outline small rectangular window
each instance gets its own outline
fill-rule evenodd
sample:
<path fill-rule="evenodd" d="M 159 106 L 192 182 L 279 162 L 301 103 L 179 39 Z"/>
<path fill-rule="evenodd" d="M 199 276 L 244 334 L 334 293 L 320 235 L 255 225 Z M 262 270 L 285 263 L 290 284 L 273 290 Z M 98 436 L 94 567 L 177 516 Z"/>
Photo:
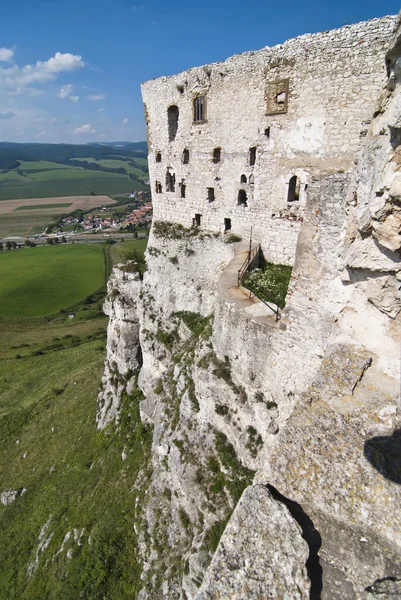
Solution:
<path fill-rule="evenodd" d="M 255 165 L 256 159 L 256 147 L 251 147 L 249 150 L 249 162 L 250 166 L 251 166 Z"/>
<path fill-rule="evenodd" d="M 193 226 L 196 227 L 200 227 L 201 223 L 201 214 L 195 214 L 194 218 L 193 219 Z"/>
<path fill-rule="evenodd" d="M 186 185 L 182 182 L 180 185 L 180 194 L 181 198 L 185 198 L 186 196 Z"/>
<path fill-rule="evenodd" d="M 160 152 L 157 152 L 156 155 L 156 162 L 159 163 L 161 162 L 162 158 L 162 156 Z"/>
<path fill-rule="evenodd" d="M 218 163 L 221 161 L 221 149 L 222 148 L 218 147 L 213 150 L 213 163 L 217 164 Z"/>
<path fill-rule="evenodd" d="M 224 221 L 224 231 L 226 232 L 230 230 L 231 230 L 231 219 L 229 218 L 225 218 Z"/>
<path fill-rule="evenodd" d="M 215 199 L 215 195 L 214 188 L 207 188 L 208 200 L 209 203 L 213 202 Z"/>
<path fill-rule="evenodd" d="M 194 99 L 194 112 L 193 119 L 195 123 L 200 122 L 204 122 L 206 119 L 206 97 L 204 96 L 199 96 Z"/>

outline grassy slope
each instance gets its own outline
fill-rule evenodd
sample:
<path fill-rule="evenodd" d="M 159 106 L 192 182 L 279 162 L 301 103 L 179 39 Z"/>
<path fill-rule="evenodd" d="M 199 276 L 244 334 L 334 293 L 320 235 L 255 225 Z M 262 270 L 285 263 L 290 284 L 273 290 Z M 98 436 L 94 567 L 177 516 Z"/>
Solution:
<path fill-rule="evenodd" d="M 46 350 L 46 355 L 31 356 L 28 348 L 21 349 L 24 359 L 7 358 L 0 361 L 0 490 L 27 488 L 26 493 L 9 506 L 0 508 L 0 600 L 19 600 L 97 598 L 119 599 L 134 598 L 138 583 L 138 567 L 135 554 L 136 545 L 134 531 L 136 493 L 132 491 L 138 471 L 148 456 L 150 437 L 139 421 L 139 397 L 135 396 L 128 401 L 122 428 L 117 432 L 114 425 L 104 433 L 97 432 L 95 425 L 96 396 L 102 372 L 105 348 L 105 318 L 100 318 L 87 322 L 71 324 L 34 326 L 36 340 L 57 332 L 65 349 Z M 41 528 L 50 520 L 47 536 L 53 534 L 48 548 L 39 555 L 38 568 L 28 577 L 27 566 L 35 562 Z M 32 339 L 32 325 L 28 323 L 26 335 L 20 330 L 20 339 Z M 73 528 L 81 535 L 80 546 L 74 541 Z M 72 533 L 63 550 L 59 552 L 67 532 Z M 129 457 L 124 463 L 121 458 L 123 448 Z M 71 339 L 64 335 L 78 336 Z"/>
<path fill-rule="evenodd" d="M 0 290 L 0 316 L 13 316 L 36 317 L 54 313 L 73 304 L 101 287 L 104 281 L 104 271 L 102 251 L 102 245 L 89 245 L 78 244 L 72 245 L 47 246 L 0 252 L 0 275 L 2 283 Z"/>
<path fill-rule="evenodd" d="M 41 211 L 32 211 L 28 213 L 21 211 L 4 214 L 0 215 L 0 237 L 7 236 L 27 236 L 43 232 L 47 224 L 53 222 L 55 218 L 54 212 L 52 213 L 48 213 L 45 210 Z M 59 211 L 62 212 L 63 208 Z"/>
<path fill-rule="evenodd" d="M 112 264 L 118 264 L 119 262 L 123 262 L 124 256 L 134 249 L 139 252 L 144 253 L 147 245 L 148 239 L 146 238 L 136 240 L 130 240 L 118 242 L 117 244 L 112 245 L 110 250 L 111 254 Z"/>
<path fill-rule="evenodd" d="M 151 432 L 142 425 L 139 418 L 140 393 L 135 390 L 130 398 L 125 397 L 119 426 L 111 425 L 103 432 L 98 432 L 95 425 L 96 397 L 102 375 L 105 350 L 106 318 L 99 315 L 100 303 L 99 294 L 90 305 L 82 304 L 81 319 L 68 320 L 62 315 L 52 320 L 0 318 L 0 491 L 26 488 L 26 492 L 8 506 L 0 505 L 0 600 L 83 599 L 123 600 L 135 598 L 140 587 L 134 526 L 140 527 L 140 519 L 136 513 L 136 497 L 140 504 L 147 485 Z M 49 521 L 44 539 L 51 535 L 48 547 L 37 554 L 41 529 Z M 26 571 L 37 555 L 37 568 L 29 576 Z M 137 482 L 137 474 L 143 466 L 141 484 Z M 70 537 L 61 548 L 68 531 Z M 123 451 L 127 454 L 124 463 L 121 457 Z"/>

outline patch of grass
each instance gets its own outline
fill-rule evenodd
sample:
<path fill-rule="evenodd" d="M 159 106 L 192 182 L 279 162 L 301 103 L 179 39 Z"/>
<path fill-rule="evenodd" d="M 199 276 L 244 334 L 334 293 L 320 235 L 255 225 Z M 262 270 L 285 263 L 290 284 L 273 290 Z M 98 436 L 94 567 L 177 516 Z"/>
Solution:
<path fill-rule="evenodd" d="M 188 311 L 179 311 L 174 313 L 173 312 L 173 317 L 176 317 L 182 320 L 192 332 L 194 336 L 200 336 L 204 331 L 210 321 L 210 317 L 202 317 L 199 313 L 195 313 Z"/>
<path fill-rule="evenodd" d="M 260 449 L 263 445 L 263 440 L 261 436 L 258 432 L 252 425 L 247 428 L 248 439 L 246 443 L 245 447 L 249 450 L 253 457 L 256 457 Z"/>
<path fill-rule="evenodd" d="M 75 245 L 59 245 L 38 247 L 33 249 L 29 248 L 0 253 L 0 276 L 2 283 L 0 290 L 0 316 L 25 317 L 36 317 L 53 314 L 63 308 L 68 308 L 104 285 L 105 271 L 102 245 L 89 245 L 77 244 Z"/>
<path fill-rule="evenodd" d="M 72 205 L 72 203 L 61 203 L 57 204 L 48 204 L 32 205 L 20 206 L 13 210 L 16 210 L 14 211 L 39 210 L 44 210 L 52 208 L 63 208 L 68 207 Z"/>
<path fill-rule="evenodd" d="M 234 243 L 238 242 L 242 240 L 242 237 L 236 234 L 232 233 L 227 235 L 226 234 L 225 240 L 224 238 L 225 243 Z"/>
<path fill-rule="evenodd" d="M 162 330 L 158 330 L 155 337 L 157 341 L 164 345 L 167 349 L 171 350 L 177 337 L 175 332 L 167 332 Z"/>
<path fill-rule="evenodd" d="M 204 546 L 208 549 L 210 553 L 214 554 L 216 550 L 219 543 L 221 537 L 226 527 L 228 521 L 231 515 L 229 515 L 226 519 L 217 521 L 209 528 L 205 534 L 204 539 Z"/>
<path fill-rule="evenodd" d="M 277 265 L 265 262 L 263 266 L 252 271 L 246 272 L 241 282 L 243 286 L 252 291 L 255 295 L 263 300 L 276 304 L 279 308 L 283 309 L 285 305 L 285 301 L 291 276 L 292 267 L 284 265 Z"/>

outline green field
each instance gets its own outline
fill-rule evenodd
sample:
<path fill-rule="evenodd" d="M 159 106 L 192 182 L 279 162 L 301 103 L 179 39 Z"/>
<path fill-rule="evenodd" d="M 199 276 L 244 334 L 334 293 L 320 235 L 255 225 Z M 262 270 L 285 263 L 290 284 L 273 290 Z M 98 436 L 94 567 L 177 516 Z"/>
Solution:
<path fill-rule="evenodd" d="M 135 600 L 141 585 L 137 534 L 142 525 L 136 502 L 141 503 L 149 483 L 150 453 L 152 430 L 141 423 L 139 416 L 140 391 L 135 388 L 130 397 L 124 396 L 120 421 L 99 432 L 96 427 L 96 401 L 104 366 L 107 320 L 101 312 L 103 294 L 100 290 L 84 300 L 74 310 L 76 317 L 71 321 L 65 313 L 49 318 L 24 318 L 0 317 L 0 490 L 26 490 L 8 506 L 0 505 L 0 600 L 87 599 Z M 59 276 L 65 265 L 75 265 L 70 285 L 83 297 L 88 292 L 81 286 L 97 269 L 99 280 L 93 282 L 93 288 L 103 281 L 103 258 L 100 245 L 53 246 L 0 253 L 1 290 L 10 292 L 21 313 L 20 298 L 30 297 L 34 306 L 40 307 L 48 302 L 48 285 L 61 296 L 58 286 L 66 284 Z M 36 277 L 8 277 L 10 268 L 21 269 L 29 263 Z M 50 537 L 46 550 L 37 553 L 40 533 L 47 522 Z M 31 285 L 40 279 L 34 297 Z M 56 262 L 62 255 L 69 260 Z M 143 473 L 138 484 L 138 472 Z M 123 450 L 127 460 L 122 460 Z"/>
<path fill-rule="evenodd" d="M 111 246 L 111 258 L 113 264 L 117 264 L 120 262 L 124 262 L 124 259 L 127 254 L 134 249 L 141 253 L 145 252 L 148 240 L 147 238 L 143 238 L 136 240 L 130 240 L 118 242 L 118 243 Z"/>
<path fill-rule="evenodd" d="M 13 180 L 11 184 L 4 185 L 0 180 L 0 200 L 27 198 L 41 198 L 71 196 L 91 195 L 92 192 L 98 195 L 107 195 L 111 196 L 120 193 L 125 193 L 140 190 L 149 189 L 138 181 L 130 181 L 127 176 L 114 173 L 108 173 L 100 172 L 95 174 L 93 171 L 74 169 L 71 176 L 69 171 L 63 171 L 63 178 L 61 178 L 61 171 L 54 170 L 33 174 L 43 176 L 42 181 L 24 178 L 22 180 Z M 44 172 L 48 177 L 51 173 L 56 174 L 54 179 L 45 180 Z M 68 177 L 64 176 L 65 173 L 69 173 Z"/>
<path fill-rule="evenodd" d="M 51 204 L 31 205 L 21 206 L 15 209 L 15 211 L 36 210 L 42 209 L 57 208 L 63 208 L 68 207 L 72 205 L 72 203 L 59 203 L 57 204 Z"/>
<path fill-rule="evenodd" d="M 104 282 L 104 266 L 103 247 L 99 245 L 76 244 L 71 245 L 45 246 L 0 252 L 0 276 L 2 283 L 0 290 L 0 316 L 17 317 L 36 317 L 53 314 L 61 309 L 71 306 L 101 287 Z"/>
<path fill-rule="evenodd" d="M 44 232 L 46 226 L 54 220 L 55 215 L 40 211 L 36 212 L 35 211 L 29 212 L 20 211 L 20 212 L 13 211 L 13 212 L 0 215 L 0 237 L 11 236 L 20 236 L 25 237 Z"/>
<path fill-rule="evenodd" d="M 147 177 L 147 173 L 136 167 L 129 165 L 127 161 L 114 159 L 96 159 L 88 157 L 89 158 L 80 158 L 75 160 L 91 162 L 96 163 L 104 167 L 111 168 L 123 168 L 130 174 L 134 174 L 140 177 Z M 136 159 L 135 157 L 134 161 L 141 165 L 147 165 L 146 159 Z"/>
<path fill-rule="evenodd" d="M 70 169 L 75 168 L 71 166 L 59 163 L 48 161 L 20 161 L 19 170 L 25 171 L 45 169 Z"/>

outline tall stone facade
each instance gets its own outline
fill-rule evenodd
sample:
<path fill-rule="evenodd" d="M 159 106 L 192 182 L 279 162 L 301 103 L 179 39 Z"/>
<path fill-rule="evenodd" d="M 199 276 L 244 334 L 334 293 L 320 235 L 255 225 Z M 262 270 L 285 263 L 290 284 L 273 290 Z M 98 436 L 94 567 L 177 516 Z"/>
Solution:
<path fill-rule="evenodd" d="M 379 92 L 387 77 L 383 55 L 395 28 L 396 17 L 390 16 L 322 33 L 304 35 L 277 46 L 234 56 L 223 62 L 194 68 L 174 76 L 148 81 L 141 86 L 148 128 L 149 166 L 155 219 L 180 223 L 185 226 L 196 225 L 209 230 L 220 231 L 231 230 L 247 239 L 253 226 L 253 237 L 261 243 L 266 257 L 276 263 L 293 264 L 298 235 L 310 184 L 323 174 L 354 171 L 355 159 L 372 117 Z"/>

